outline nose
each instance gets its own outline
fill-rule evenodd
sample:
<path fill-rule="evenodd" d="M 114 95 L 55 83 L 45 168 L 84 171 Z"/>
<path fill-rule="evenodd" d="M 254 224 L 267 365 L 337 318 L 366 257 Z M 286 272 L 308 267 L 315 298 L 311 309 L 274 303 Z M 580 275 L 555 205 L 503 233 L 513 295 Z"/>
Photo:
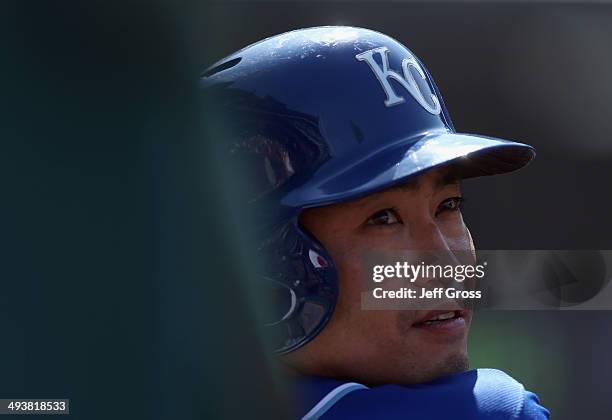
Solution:
<path fill-rule="evenodd" d="M 412 252 L 408 252 L 417 263 L 424 263 L 428 265 L 445 266 L 456 266 L 461 264 L 461 257 L 455 253 L 452 246 L 453 242 L 446 237 L 444 233 L 433 219 L 427 219 L 413 224 L 410 234 L 410 248 Z M 426 276 L 417 280 L 414 284 L 417 287 L 429 288 L 441 286 L 448 286 L 450 282 L 442 277 L 428 277 Z"/>
<path fill-rule="evenodd" d="M 416 252 L 413 254 L 430 263 L 435 263 L 433 262 L 455 265 L 461 264 L 461 261 L 465 259 L 464 255 L 469 249 L 463 249 L 463 246 L 457 242 L 457 238 L 448 238 L 438 224 L 431 218 L 427 217 L 413 223 L 409 227 L 409 237 L 406 242 L 406 248 Z"/>
<path fill-rule="evenodd" d="M 423 251 L 450 251 L 451 248 L 447 239 L 436 223 L 429 218 L 428 219 L 416 221 L 409 226 L 410 230 L 410 248 Z"/>

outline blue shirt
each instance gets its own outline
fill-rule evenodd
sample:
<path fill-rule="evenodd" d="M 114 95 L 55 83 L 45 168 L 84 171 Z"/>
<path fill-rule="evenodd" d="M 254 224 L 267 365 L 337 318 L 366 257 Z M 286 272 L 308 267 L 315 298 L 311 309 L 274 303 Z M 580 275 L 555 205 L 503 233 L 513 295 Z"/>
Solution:
<path fill-rule="evenodd" d="M 444 377 L 425 384 L 411 385 L 383 385 L 370 388 L 358 383 L 318 377 L 302 377 L 295 382 L 297 395 L 301 404 L 297 417 L 304 420 L 319 419 L 404 419 L 408 420 L 463 419 L 474 420 L 489 419 L 540 420 L 549 419 L 549 412 L 541 406 L 536 395 L 528 391 L 518 382 L 504 372 L 494 369 L 477 369 Z"/>

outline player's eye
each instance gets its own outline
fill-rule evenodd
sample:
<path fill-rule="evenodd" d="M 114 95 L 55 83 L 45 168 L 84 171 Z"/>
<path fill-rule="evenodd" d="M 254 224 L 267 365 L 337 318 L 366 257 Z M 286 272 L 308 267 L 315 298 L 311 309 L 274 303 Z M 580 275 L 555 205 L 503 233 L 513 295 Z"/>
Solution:
<path fill-rule="evenodd" d="M 390 225 L 398 223 L 401 223 L 401 219 L 398 214 L 396 210 L 392 208 L 380 210 L 368 218 L 366 224 L 371 225 Z"/>
<path fill-rule="evenodd" d="M 465 200 L 463 197 L 450 197 L 441 202 L 436 211 L 436 216 L 444 212 L 452 212 L 460 210 Z"/>

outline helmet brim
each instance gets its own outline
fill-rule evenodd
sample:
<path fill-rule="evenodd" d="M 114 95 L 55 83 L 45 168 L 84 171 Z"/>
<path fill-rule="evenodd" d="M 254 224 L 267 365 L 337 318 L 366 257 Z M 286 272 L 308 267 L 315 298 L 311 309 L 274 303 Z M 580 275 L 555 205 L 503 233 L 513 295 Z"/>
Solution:
<path fill-rule="evenodd" d="M 514 171 L 527 165 L 535 156 L 534 148 L 526 144 L 478 135 L 443 132 L 423 135 L 417 140 L 411 139 L 394 143 L 368 156 L 356 157 L 353 162 L 341 164 L 342 170 L 336 171 L 332 168 L 324 168 L 311 182 L 307 182 L 283 198 L 283 204 L 294 207 L 308 207 L 336 203 L 358 198 L 393 186 L 429 170 L 447 165 L 457 169 L 460 178 L 494 175 Z"/>

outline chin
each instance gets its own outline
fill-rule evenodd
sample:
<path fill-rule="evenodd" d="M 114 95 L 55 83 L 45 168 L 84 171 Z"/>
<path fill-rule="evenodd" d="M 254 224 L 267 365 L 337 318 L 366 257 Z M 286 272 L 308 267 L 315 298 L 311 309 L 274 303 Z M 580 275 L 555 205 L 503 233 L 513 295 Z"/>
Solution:
<path fill-rule="evenodd" d="M 440 363 L 438 367 L 433 372 L 434 379 L 438 377 L 449 375 L 457 373 L 463 372 L 469 369 L 469 361 L 468 357 L 466 353 L 459 354 L 453 355 Z"/>
<path fill-rule="evenodd" d="M 408 383 L 413 384 L 429 382 L 445 376 L 451 375 L 463 372 L 469 370 L 469 358 L 465 349 L 461 349 L 449 354 L 442 358 L 417 361 L 413 361 L 409 366 L 405 366 L 403 373 L 404 378 L 396 378 L 403 383 Z"/>
<path fill-rule="evenodd" d="M 369 386 L 389 384 L 419 384 L 429 382 L 445 376 L 463 372 L 469 369 L 469 360 L 466 351 L 458 351 L 443 358 L 423 360 L 416 357 L 405 357 L 395 363 L 387 363 L 380 365 L 375 369 L 362 369 L 357 372 L 353 372 L 352 378 Z"/>
<path fill-rule="evenodd" d="M 440 363 L 439 365 L 433 366 L 428 369 L 424 369 L 417 372 L 407 372 L 401 377 L 396 378 L 390 383 L 414 384 L 418 384 L 430 382 L 443 377 L 463 372 L 469 369 L 469 365 L 468 358 L 464 356 L 456 356 Z"/>
<path fill-rule="evenodd" d="M 421 372 L 421 377 L 419 382 L 426 382 L 434 380 L 444 376 L 450 375 L 463 372 L 469 369 L 469 360 L 466 352 L 458 352 L 447 357 L 430 365 L 430 368 Z"/>

